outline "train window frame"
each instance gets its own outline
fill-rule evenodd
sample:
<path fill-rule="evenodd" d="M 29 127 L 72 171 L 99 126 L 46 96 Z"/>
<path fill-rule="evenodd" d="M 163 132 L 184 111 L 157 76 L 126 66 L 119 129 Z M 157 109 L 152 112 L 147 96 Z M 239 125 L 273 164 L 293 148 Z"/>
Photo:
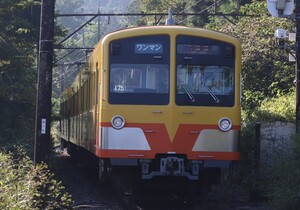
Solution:
<path fill-rule="evenodd" d="M 120 39 L 114 40 L 110 42 L 109 61 L 109 82 L 108 86 L 109 90 L 108 101 L 110 104 L 114 104 L 143 105 L 168 105 L 170 102 L 170 43 L 171 37 L 167 34 L 159 34 L 155 35 L 145 35 L 141 36 L 125 37 Z M 167 92 L 160 92 L 155 88 L 149 88 L 145 86 L 141 85 L 139 89 L 138 86 L 135 91 L 130 92 L 120 91 L 113 91 L 111 82 L 113 79 L 113 72 L 115 67 L 122 68 L 127 72 L 126 68 L 131 65 L 134 69 L 138 69 L 137 66 L 140 65 L 140 67 L 144 65 L 152 65 L 152 68 L 157 68 L 161 67 L 162 69 L 166 70 L 167 84 Z M 136 46 L 141 43 L 161 47 L 157 52 L 155 52 L 156 48 L 152 51 L 148 51 L 144 53 L 136 53 Z M 114 44 L 115 42 L 118 50 L 112 51 Z M 144 78 L 149 76 L 142 75 L 142 70 L 139 77 Z M 137 71 L 133 73 L 139 74 Z M 160 76 L 163 77 L 164 75 Z"/>

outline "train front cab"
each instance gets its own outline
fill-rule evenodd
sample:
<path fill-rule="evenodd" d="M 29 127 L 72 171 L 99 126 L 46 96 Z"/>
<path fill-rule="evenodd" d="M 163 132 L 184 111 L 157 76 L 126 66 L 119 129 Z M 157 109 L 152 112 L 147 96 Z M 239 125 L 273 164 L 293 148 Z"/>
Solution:
<path fill-rule="evenodd" d="M 238 149 L 240 125 L 240 78 L 241 52 L 239 40 L 224 34 L 200 29 L 192 29 L 174 26 L 161 26 L 154 29 L 149 27 L 132 29 L 111 34 L 102 40 L 103 52 L 103 63 L 101 100 L 101 107 L 99 111 L 99 129 L 96 154 L 100 159 L 100 177 L 111 168 L 134 168 L 138 167 L 142 179 L 152 179 L 156 177 L 183 177 L 189 180 L 199 180 L 202 174 L 208 172 L 218 176 L 221 168 L 229 168 L 232 162 L 239 160 L 240 156 Z"/>

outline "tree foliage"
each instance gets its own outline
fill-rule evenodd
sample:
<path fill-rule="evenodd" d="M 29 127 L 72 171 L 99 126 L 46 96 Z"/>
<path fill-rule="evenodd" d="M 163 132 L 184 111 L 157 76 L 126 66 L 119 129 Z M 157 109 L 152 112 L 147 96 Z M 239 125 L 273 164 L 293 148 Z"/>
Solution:
<path fill-rule="evenodd" d="M 39 1 L 31 0 L 2 0 L 0 3 L 0 64 L 0 118 L 2 119 L 0 123 L 0 142 L 2 145 L 8 138 L 11 142 L 19 140 L 32 145 L 33 125 L 36 81 L 36 64 L 39 24 Z"/>
<path fill-rule="evenodd" d="M 135 1 L 133 5 L 139 5 L 140 11 L 143 13 L 166 13 L 170 9 L 177 14 L 183 14 L 181 15 L 176 15 L 174 18 L 176 23 L 180 25 L 192 26 L 197 27 L 204 27 L 208 23 L 215 20 L 219 21 L 222 20 L 226 21 L 226 19 L 214 16 L 208 15 L 210 14 L 223 13 L 228 14 L 233 13 L 237 13 L 240 6 L 251 2 L 251 0 L 243 0 L 239 1 L 231 0 L 218 1 L 212 0 L 186 0 L 182 1 L 178 0 L 168 0 L 164 1 L 152 0 L 142 0 L 140 1 Z M 149 17 L 145 17 L 139 21 L 139 25 L 149 25 L 164 24 L 166 17 L 155 17 L 154 20 L 151 16 Z M 184 15 L 186 13 L 193 13 L 197 15 L 191 16 L 193 15 L 188 16 Z"/>
<path fill-rule="evenodd" d="M 0 36 L 0 87 L 0 96 L 11 101 L 16 101 L 26 103 L 31 103 L 34 97 L 31 93 L 35 92 L 27 88 L 34 88 L 34 86 L 30 86 L 27 84 L 34 84 L 35 78 L 33 73 L 36 69 L 34 67 L 38 37 L 38 27 L 31 21 L 34 17 L 33 15 L 27 16 L 26 14 L 28 10 L 32 10 L 38 2 L 34 1 L 0 1 L 0 25 L 1 29 Z M 8 14 L 13 14 L 13 19 L 12 17 Z"/>

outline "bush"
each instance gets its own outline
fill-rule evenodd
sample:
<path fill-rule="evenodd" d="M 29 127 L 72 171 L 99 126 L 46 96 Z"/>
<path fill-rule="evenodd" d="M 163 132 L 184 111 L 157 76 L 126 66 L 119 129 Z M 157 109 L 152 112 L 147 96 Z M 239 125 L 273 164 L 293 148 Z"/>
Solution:
<path fill-rule="evenodd" d="M 14 154 L 10 152 L 0 152 L 0 209 L 68 209 L 71 203 L 71 196 L 64 192 L 64 188 L 61 183 L 54 179 L 54 175 L 49 170 L 46 164 L 42 164 L 35 166 L 28 156 L 25 155 L 25 149 L 17 149 L 18 153 Z"/>
<path fill-rule="evenodd" d="M 294 91 L 291 91 L 290 93 L 273 98 L 265 98 L 260 105 L 260 106 L 253 110 L 243 110 L 242 115 L 243 125 L 244 127 L 248 127 L 249 125 L 254 124 L 258 122 L 282 121 L 287 122 L 295 122 L 295 115 L 296 95 Z"/>
<path fill-rule="evenodd" d="M 257 117 L 262 121 L 280 121 L 291 122 L 295 122 L 295 112 L 296 106 L 295 108 L 296 102 L 296 95 L 294 91 L 291 92 L 285 95 L 282 95 L 276 98 L 271 98 L 265 99 L 262 103 L 260 108 L 257 114 Z"/>

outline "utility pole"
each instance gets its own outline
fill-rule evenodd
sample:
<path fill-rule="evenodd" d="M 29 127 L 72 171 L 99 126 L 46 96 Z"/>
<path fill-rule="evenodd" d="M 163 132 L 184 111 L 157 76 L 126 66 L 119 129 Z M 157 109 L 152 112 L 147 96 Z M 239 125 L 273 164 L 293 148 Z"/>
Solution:
<path fill-rule="evenodd" d="M 50 135 L 51 113 L 51 104 L 52 82 L 52 74 L 53 52 L 54 23 L 54 14 L 55 0 L 41 0 L 41 13 L 40 28 L 39 49 L 38 72 L 37 96 L 36 101 L 36 118 L 35 133 L 34 158 L 34 163 L 37 164 L 42 162 L 49 163 L 51 142 Z"/>
<path fill-rule="evenodd" d="M 296 0 L 295 3 L 295 10 L 294 10 L 296 26 L 296 128 L 298 134 L 300 131 L 300 1 L 298 0 Z"/>

